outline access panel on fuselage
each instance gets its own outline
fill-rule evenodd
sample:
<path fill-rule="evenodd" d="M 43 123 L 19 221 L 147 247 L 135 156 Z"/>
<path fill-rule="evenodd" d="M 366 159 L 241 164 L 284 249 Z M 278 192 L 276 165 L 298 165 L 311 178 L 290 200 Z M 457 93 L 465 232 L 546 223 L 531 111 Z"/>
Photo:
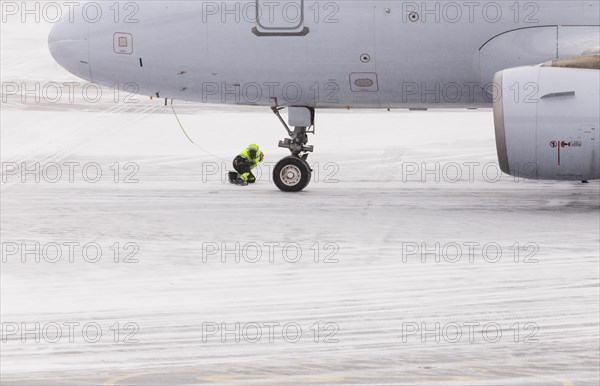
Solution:
<path fill-rule="evenodd" d="M 285 0 L 281 1 L 263 0 L 256 0 L 254 8 L 256 23 L 256 27 L 252 30 L 256 35 L 277 36 L 285 35 L 300 36 L 308 34 L 309 30 L 305 25 L 305 0 Z"/>

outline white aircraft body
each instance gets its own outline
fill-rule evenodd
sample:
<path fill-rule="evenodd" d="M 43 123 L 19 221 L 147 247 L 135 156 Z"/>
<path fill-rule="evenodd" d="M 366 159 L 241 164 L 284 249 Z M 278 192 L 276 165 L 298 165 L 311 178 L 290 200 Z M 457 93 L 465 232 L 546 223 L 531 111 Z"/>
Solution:
<path fill-rule="evenodd" d="M 53 29 L 48 41 L 54 59 L 71 73 L 98 84 L 150 96 L 207 103 L 270 106 L 291 136 L 279 144 L 293 153 L 278 164 L 274 171 L 275 184 L 284 191 L 302 191 L 310 180 L 308 133 L 313 132 L 316 108 L 476 108 L 493 106 L 499 159 L 503 172 L 525 178 L 563 180 L 588 180 L 600 178 L 600 4 L 597 0 L 491 1 L 371 1 L 245 0 L 237 1 L 187 1 L 93 2 L 70 10 Z M 288 123 L 280 117 L 279 110 L 289 108 Z"/>

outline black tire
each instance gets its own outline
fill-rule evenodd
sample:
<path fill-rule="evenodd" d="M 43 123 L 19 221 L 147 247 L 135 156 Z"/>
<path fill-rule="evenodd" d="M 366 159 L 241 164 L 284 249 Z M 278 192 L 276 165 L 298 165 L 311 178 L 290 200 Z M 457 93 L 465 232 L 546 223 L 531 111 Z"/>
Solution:
<path fill-rule="evenodd" d="M 288 192 L 299 192 L 305 189 L 311 181 L 312 175 L 312 170 L 306 161 L 297 157 L 292 156 L 282 159 L 276 166 L 273 173 L 273 177 L 275 184 L 281 191 Z"/>

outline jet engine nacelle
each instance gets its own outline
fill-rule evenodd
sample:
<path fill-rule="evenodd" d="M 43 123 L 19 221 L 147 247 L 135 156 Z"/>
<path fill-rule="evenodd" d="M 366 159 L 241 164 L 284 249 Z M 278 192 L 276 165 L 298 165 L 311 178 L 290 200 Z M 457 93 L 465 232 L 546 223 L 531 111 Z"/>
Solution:
<path fill-rule="evenodd" d="M 494 113 L 497 148 L 501 168 L 505 173 L 522 178 L 559 180 L 590 180 L 600 178 L 600 139 L 598 135 L 600 123 L 600 71 L 593 69 L 565 68 L 537 66 L 508 69 L 496 74 L 494 82 Z"/>

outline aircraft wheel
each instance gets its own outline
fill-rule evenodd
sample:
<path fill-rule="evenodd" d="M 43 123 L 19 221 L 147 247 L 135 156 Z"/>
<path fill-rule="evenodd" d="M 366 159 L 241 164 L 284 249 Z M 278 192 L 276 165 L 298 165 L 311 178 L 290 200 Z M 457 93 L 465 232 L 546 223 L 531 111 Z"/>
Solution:
<path fill-rule="evenodd" d="M 281 191 L 288 192 L 300 192 L 308 186 L 312 177 L 312 170 L 306 161 L 297 157 L 291 156 L 283 159 L 276 165 L 273 174 L 274 181 L 276 185 Z"/>

